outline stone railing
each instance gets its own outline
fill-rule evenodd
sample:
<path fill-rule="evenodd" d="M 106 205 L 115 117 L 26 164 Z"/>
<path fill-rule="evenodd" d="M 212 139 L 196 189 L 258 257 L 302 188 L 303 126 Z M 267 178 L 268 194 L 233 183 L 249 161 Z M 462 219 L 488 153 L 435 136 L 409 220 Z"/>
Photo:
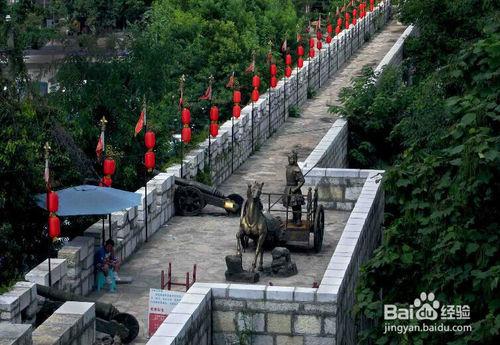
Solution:
<path fill-rule="evenodd" d="M 406 29 L 389 51 L 384 57 L 375 69 L 374 71 L 377 76 L 382 72 L 384 67 L 388 65 L 392 65 L 397 66 L 402 64 L 404 53 L 404 43 L 408 37 L 416 35 L 417 31 L 415 26 L 411 25 L 406 28 Z"/>
<path fill-rule="evenodd" d="M 5 323 L 10 323 L 19 324 L 23 323 L 34 324 L 38 306 L 38 302 L 35 284 L 30 282 L 17 282 L 9 291 L 1 295 L 0 296 L 0 324 Z"/>

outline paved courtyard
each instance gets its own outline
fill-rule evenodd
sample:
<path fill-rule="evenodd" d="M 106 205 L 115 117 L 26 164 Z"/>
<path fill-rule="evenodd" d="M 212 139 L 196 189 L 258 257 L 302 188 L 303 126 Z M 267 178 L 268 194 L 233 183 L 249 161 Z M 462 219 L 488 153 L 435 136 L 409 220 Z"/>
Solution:
<path fill-rule="evenodd" d="M 160 288 L 160 271 L 168 268 L 168 261 L 172 262 L 174 276 L 182 282 L 185 278 L 185 273 L 192 270 L 192 265 L 196 263 L 198 267 L 198 281 L 207 282 L 224 282 L 225 256 L 235 253 L 236 242 L 235 235 L 239 222 L 239 218 L 229 217 L 217 209 L 207 207 L 202 215 L 195 217 L 175 217 L 166 224 L 123 265 L 121 275 L 133 276 L 134 282 L 128 285 L 119 285 L 117 293 L 95 293 L 91 296 L 101 301 L 113 303 L 120 311 L 131 313 L 136 316 L 141 324 L 141 331 L 134 344 L 146 344 L 146 322 L 149 288 Z M 309 100 L 301 110 L 301 118 L 289 118 L 284 126 L 280 129 L 226 181 L 219 187 L 223 192 L 245 194 L 247 182 L 260 181 L 265 183 L 264 192 L 281 193 L 284 185 L 284 172 L 287 161 L 287 154 L 293 147 L 299 152 L 299 161 L 304 160 L 322 138 L 336 118 L 327 112 L 329 106 L 338 103 L 338 94 L 341 88 L 348 85 L 352 78 L 359 74 L 363 66 L 369 65 L 375 67 L 405 29 L 393 20 L 353 56 L 348 63 L 325 84 L 314 99 Z M 292 248 L 292 258 L 297 264 L 299 274 L 289 278 L 279 278 L 261 277 L 260 285 L 271 282 L 275 285 L 311 287 L 313 282 L 319 282 L 340 237 L 343 227 L 349 216 L 348 212 L 326 210 L 325 215 L 325 235 L 323 249 L 320 254 L 301 248 Z M 244 266 L 249 268 L 252 252 L 244 253 Z M 270 251 L 264 253 L 264 265 L 271 263 Z"/>

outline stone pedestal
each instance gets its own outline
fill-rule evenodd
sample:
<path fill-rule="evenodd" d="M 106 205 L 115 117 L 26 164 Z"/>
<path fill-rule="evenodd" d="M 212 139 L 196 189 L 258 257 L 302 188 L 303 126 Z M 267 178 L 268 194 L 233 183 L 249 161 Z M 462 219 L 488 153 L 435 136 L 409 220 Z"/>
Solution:
<path fill-rule="evenodd" d="M 238 282 L 251 283 L 255 283 L 259 281 L 259 273 L 254 272 L 254 273 L 247 271 L 243 270 L 242 263 L 242 258 L 237 255 L 229 255 L 225 257 L 227 268 L 225 275 L 227 281 Z"/>

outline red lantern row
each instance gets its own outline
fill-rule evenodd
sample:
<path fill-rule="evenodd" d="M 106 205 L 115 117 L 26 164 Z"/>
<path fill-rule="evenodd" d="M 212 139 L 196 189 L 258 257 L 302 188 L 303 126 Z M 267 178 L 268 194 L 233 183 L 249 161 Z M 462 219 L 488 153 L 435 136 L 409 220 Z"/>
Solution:
<path fill-rule="evenodd" d="M 186 144 L 190 142 L 191 140 L 191 127 L 190 129 L 191 114 L 189 108 L 183 108 L 181 112 L 181 121 L 183 125 L 183 127 L 181 131 L 181 141 Z"/>
<path fill-rule="evenodd" d="M 234 90 L 233 93 L 233 101 L 234 103 L 232 111 L 232 116 L 235 118 L 239 118 L 241 113 L 241 108 L 239 104 L 240 104 L 241 100 L 241 92 L 238 90 Z"/>
<path fill-rule="evenodd" d="M 212 106 L 210 109 L 210 120 L 211 122 L 209 128 L 210 135 L 215 138 L 218 134 L 218 126 L 217 122 L 219 118 L 219 110 L 217 106 Z"/>

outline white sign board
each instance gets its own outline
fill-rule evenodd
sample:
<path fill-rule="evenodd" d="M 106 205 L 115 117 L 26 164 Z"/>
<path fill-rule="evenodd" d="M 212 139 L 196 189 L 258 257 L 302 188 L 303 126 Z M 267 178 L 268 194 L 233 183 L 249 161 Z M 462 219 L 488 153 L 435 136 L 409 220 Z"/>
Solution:
<path fill-rule="evenodd" d="M 180 301 L 184 294 L 184 292 L 163 290 L 159 289 L 150 289 L 149 297 L 148 316 L 148 330 L 150 336 L 154 334 L 163 321 L 173 309 Z"/>

